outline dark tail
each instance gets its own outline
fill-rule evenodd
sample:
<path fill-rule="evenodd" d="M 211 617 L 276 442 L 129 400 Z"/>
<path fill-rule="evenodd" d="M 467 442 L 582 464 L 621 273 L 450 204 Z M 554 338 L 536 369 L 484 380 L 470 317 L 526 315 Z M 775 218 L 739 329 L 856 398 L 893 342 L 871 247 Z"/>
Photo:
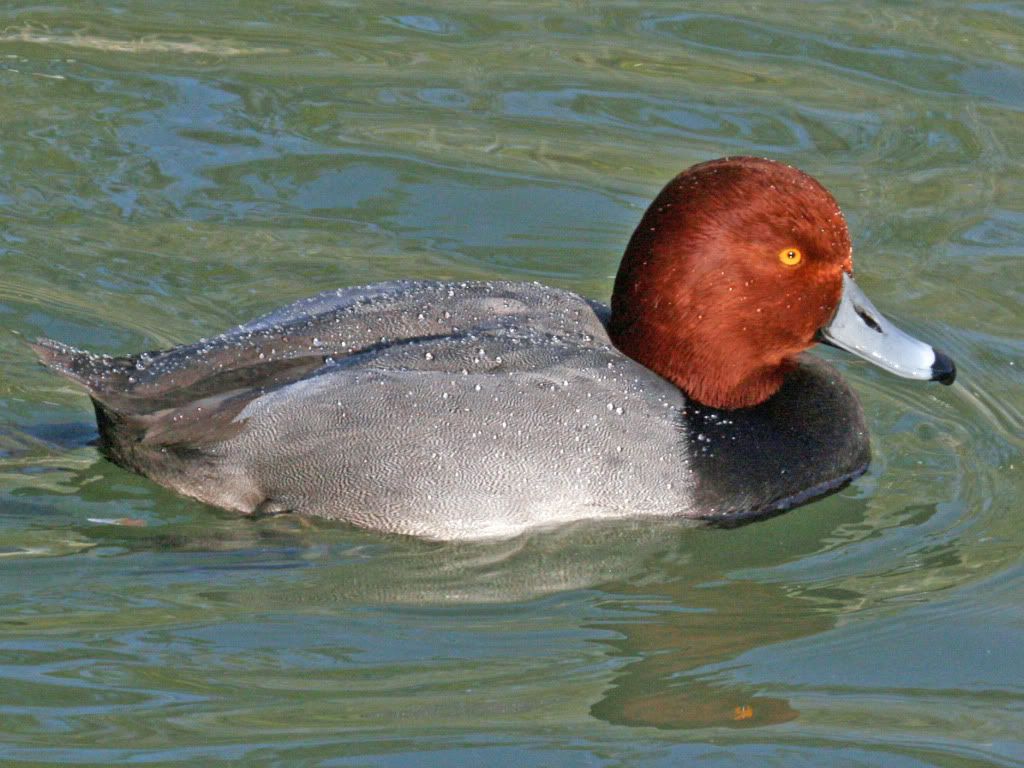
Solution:
<path fill-rule="evenodd" d="M 121 466 L 135 466 L 125 448 L 137 442 L 145 432 L 140 426 L 130 423 L 136 420 L 129 415 L 131 409 L 125 401 L 124 392 L 130 384 L 128 371 L 134 369 L 134 360 L 130 358 L 116 358 L 105 355 L 98 355 L 49 339 L 42 338 L 29 344 L 42 364 L 85 388 L 93 401 L 100 438 L 99 445 L 102 452 Z"/>
<path fill-rule="evenodd" d="M 119 394 L 131 389 L 130 371 L 135 369 L 135 357 L 112 357 L 108 355 L 99 355 L 49 339 L 41 338 L 30 345 L 42 364 L 86 388 L 94 400 L 116 407 L 121 404 Z"/>
<path fill-rule="evenodd" d="M 270 390 L 297 380 L 323 366 L 324 355 L 261 361 L 258 347 L 243 351 L 245 356 L 235 347 L 197 352 L 191 347 L 124 357 L 97 355 L 50 339 L 39 339 L 30 345 L 44 365 L 84 387 L 94 402 L 101 439 L 108 455 L 126 457 L 130 451 L 142 446 L 182 446 L 194 448 L 223 441 L 242 430 L 243 422 L 236 419 L 249 402 Z M 124 458 L 119 463 L 137 467 L 137 462 Z M 172 357 L 172 364 L 162 364 Z"/>

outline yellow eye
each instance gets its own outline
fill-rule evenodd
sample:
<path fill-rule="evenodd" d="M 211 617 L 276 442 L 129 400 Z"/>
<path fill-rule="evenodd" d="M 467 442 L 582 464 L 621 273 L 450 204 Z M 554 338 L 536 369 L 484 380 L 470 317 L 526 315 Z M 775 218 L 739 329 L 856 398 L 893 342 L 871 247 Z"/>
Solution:
<path fill-rule="evenodd" d="M 802 259 L 802 254 L 800 250 L 796 248 L 790 247 L 784 249 L 779 252 L 778 257 L 781 263 L 787 266 L 794 266 L 800 263 Z"/>

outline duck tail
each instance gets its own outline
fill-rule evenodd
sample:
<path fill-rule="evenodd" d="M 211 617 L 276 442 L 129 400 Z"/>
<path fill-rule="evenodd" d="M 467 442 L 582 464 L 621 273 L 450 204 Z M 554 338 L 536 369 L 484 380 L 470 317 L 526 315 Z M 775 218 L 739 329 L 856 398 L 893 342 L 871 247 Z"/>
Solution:
<path fill-rule="evenodd" d="M 129 382 L 129 371 L 134 369 L 135 359 L 131 357 L 112 357 L 108 355 L 98 355 L 48 338 L 41 338 L 29 344 L 43 365 L 86 388 L 93 399 L 105 403 L 116 398 L 116 393 L 123 390 Z"/>
<path fill-rule="evenodd" d="M 142 471 L 136 452 L 136 445 L 146 435 L 146 417 L 139 413 L 138 404 L 125 390 L 132 385 L 131 371 L 135 370 L 136 357 L 114 357 L 92 353 L 51 339 L 41 338 L 29 344 L 43 365 L 85 388 L 88 392 L 94 407 L 99 435 L 98 445 L 102 453 L 119 465 Z"/>
<path fill-rule="evenodd" d="M 141 467 L 138 451 L 155 446 L 197 449 L 204 445 L 221 441 L 241 430 L 243 424 L 234 419 L 250 401 L 265 392 L 266 365 L 255 373 L 250 370 L 215 372 L 204 377 L 156 383 L 145 378 L 143 362 L 157 353 L 116 357 L 95 354 L 51 339 L 41 338 L 29 344 L 43 365 L 85 388 L 93 402 L 100 434 L 100 448 L 121 466 Z M 270 362 L 280 379 L 276 384 L 282 385 L 323 364 L 320 357 Z"/>

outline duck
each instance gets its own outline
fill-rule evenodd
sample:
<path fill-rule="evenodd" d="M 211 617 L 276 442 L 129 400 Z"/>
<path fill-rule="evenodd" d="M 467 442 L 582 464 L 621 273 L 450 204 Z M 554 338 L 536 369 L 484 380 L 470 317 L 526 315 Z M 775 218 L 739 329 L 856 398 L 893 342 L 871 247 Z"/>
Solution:
<path fill-rule="evenodd" d="M 669 181 L 643 214 L 625 249 L 608 304 L 537 282 L 397 280 L 331 290 L 292 303 L 215 337 L 172 348 L 123 356 L 98 355 L 44 337 L 32 345 L 41 363 L 85 388 L 94 405 L 101 453 L 110 461 L 195 500 L 244 515 L 291 514 L 335 520 L 379 532 L 450 541 L 505 538 L 583 520 L 676 518 L 726 526 L 768 517 L 837 491 L 866 471 L 870 460 L 869 430 L 858 397 L 832 364 L 806 351 L 819 342 L 841 348 L 901 377 L 951 384 L 957 371 L 949 356 L 901 331 L 877 310 L 853 280 L 852 241 L 839 204 L 821 183 L 797 168 L 769 159 L 740 156 L 712 160 L 689 167 Z"/>

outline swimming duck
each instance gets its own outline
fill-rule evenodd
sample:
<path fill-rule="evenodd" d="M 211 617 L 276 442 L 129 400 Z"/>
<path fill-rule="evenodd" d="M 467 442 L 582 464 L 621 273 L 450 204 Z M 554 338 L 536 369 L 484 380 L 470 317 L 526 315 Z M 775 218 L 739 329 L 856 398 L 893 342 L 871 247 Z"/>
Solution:
<path fill-rule="evenodd" d="M 733 523 L 777 513 L 835 490 L 864 472 L 869 462 L 868 430 L 857 397 L 831 365 L 804 352 L 818 341 L 843 348 L 903 377 L 952 383 L 956 370 L 949 357 L 893 327 L 875 308 L 852 279 L 852 245 L 845 220 L 833 196 L 811 176 L 776 161 L 734 156 L 692 166 L 670 181 L 647 209 L 626 248 L 609 305 L 537 283 L 393 281 L 320 293 L 200 343 L 123 357 L 97 355 L 42 338 L 33 347 L 44 364 L 84 386 L 94 402 L 102 452 L 112 461 L 192 498 L 244 514 L 289 512 L 335 519 L 381 531 L 448 540 L 514 536 L 528 529 L 590 518 L 679 517 Z"/>

